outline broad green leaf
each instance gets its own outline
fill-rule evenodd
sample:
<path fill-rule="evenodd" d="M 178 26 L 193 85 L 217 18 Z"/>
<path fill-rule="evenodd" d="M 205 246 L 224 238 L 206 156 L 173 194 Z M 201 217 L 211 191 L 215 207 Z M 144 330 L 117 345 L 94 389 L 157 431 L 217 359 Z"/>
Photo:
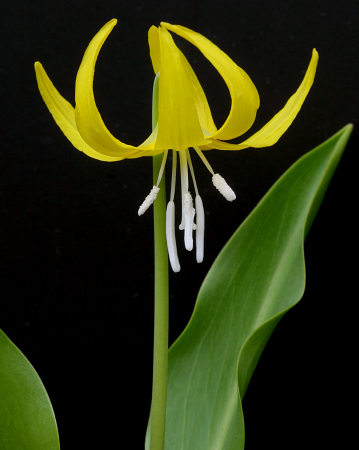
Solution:
<path fill-rule="evenodd" d="M 5 450 L 56 450 L 60 449 L 56 421 L 51 404 L 45 389 L 39 377 L 33 367 L 22 353 L 7 337 L 0 329 L 0 449 Z"/>
<path fill-rule="evenodd" d="M 244 425 L 241 402 L 259 358 L 272 332 L 283 315 L 299 301 L 303 294 L 305 285 L 304 239 L 313 220 L 351 132 L 352 126 L 348 125 L 327 141 L 297 161 L 273 186 L 236 232 L 215 261 L 200 290 L 192 317 L 183 333 L 169 351 L 169 376 L 166 433 L 166 450 L 239 450 L 244 448 Z"/>

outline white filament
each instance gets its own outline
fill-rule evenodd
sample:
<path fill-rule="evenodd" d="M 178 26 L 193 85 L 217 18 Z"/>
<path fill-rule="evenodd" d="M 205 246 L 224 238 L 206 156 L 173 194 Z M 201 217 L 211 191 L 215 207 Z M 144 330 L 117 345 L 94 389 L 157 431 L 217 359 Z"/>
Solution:
<path fill-rule="evenodd" d="M 218 173 L 213 175 L 212 180 L 213 184 L 217 189 L 228 201 L 232 201 L 236 199 L 236 195 L 234 192 L 226 182 L 222 176 L 221 177 Z"/>
<path fill-rule="evenodd" d="M 196 217 L 196 257 L 197 263 L 202 263 L 204 256 L 204 241 L 205 219 L 204 210 L 202 201 L 200 196 L 196 195 L 195 199 Z"/>
<path fill-rule="evenodd" d="M 170 201 L 167 206 L 166 215 L 166 234 L 168 253 L 171 266 L 174 272 L 180 272 L 180 266 L 177 251 L 176 241 L 175 234 L 175 206 L 173 201 Z"/>
<path fill-rule="evenodd" d="M 196 196 L 199 195 L 198 190 L 197 184 L 196 181 L 193 167 L 191 159 L 188 148 L 186 151 L 187 159 L 188 164 L 192 178 L 193 183 L 196 195 Z"/>
<path fill-rule="evenodd" d="M 138 213 L 139 216 L 145 213 L 147 210 L 153 203 L 157 197 L 157 195 L 160 189 L 156 186 L 153 186 L 152 190 L 151 191 L 145 199 L 141 205 L 138 211 Z"/>
<path fill-rule="evenodd" d="M 205 157 L 203 153 L 198 147 L 194 147 L 194 148 L 196 152 L 211 174 L 214 175 L 214 172 L 211 166 L 208 161 Z"/>
<path fill-rule="evenodd" d="M 172 167 L 171 186 L 170 197 L 170 201 L 173 201 L 174 199 L 175 190 L 176 178 L 177 158 L 177 152 L 175 151 L 173 151 Z"/>
<path fill-rule="evenodd" d="M 162 160 L 162 161 L 158 175 L 156 186 L 158 186 L 159 185 L 162 178 L 166 162 L 168 153 L 168 150 L 165 150 L 164 153 Z"/>

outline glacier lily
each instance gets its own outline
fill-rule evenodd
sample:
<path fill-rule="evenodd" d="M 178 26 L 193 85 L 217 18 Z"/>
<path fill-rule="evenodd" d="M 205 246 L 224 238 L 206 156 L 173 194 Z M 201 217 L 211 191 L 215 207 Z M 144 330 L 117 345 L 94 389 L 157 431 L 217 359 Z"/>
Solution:
<path fill-rule="evenodd" d="M 204 209 L 195 178 L 189 148 L 193 148 L 212 175 L 213 184 L 228 201 L 235 200 L 235 194 L 222 177 L 212 169 L 203 152 L 210 149 L 227 150 L 239 150 L 251 147 L 266 147 L 275 144 L 292 123 L 300 109 L 313 83 L 319 54 L 313 48 L 311 60 L 303 80 L 298 89 L 276 115 L 256 133 L 238 144 L 225 142 L 243 135 L 253 125 L 259 105 L 259 96 L 256 88 L 246 72 L 233 62 L 231 58 L 205 37 L 185 27 L 163 23 L 158 27 L 152 26 L 149 31 L 150 54 L 158 88 L 158 121 L 151 134 L 141 145 L 134 146 L 123 143 L 112 135 L 106 127 L 96 106 L 93 89 L 93 81 L 96 62 L 100 49 L 117 22 L 114 18 L 100 30 L 91 41 L 85 53 L 77 75 L 75 90 L 75 108 L 59 94 L 39 62 L 35 63 L 36 76 L 41 95 L 59 127 L 75 147 L 89 156 L 104 161 L 118 161 L 124 159 L 163 154 L 163 159 L 157 182 L 139 209 L 139 215 L 144 213 L 156 198 L 169 150 L 173 150 L 171 191 L 166 216 L 166 229 L 168 253 L 172 269 L 176 272 L 180 270 L 175 237 L 174 201 L 176 178 L 177 152 L 179 156 L 182 202 L 182 220 L 180 226 L 184 231 L 185 247 L 190 251 L 193 247 L 192 231 L 196 229 L 196 258 L 199 263 L 203 260 L 204 225 Z M 220 74 L 227 86 L 231 97 L 231 108 L 226 120 L 220 128 L 216 127 L 204 92 L 188 61 L 172 40 L 170 31 L 182 37 L 198 48 Z M 189 171 L 192 177 L 195 194 L 195 208 L 189 189 Z"/>

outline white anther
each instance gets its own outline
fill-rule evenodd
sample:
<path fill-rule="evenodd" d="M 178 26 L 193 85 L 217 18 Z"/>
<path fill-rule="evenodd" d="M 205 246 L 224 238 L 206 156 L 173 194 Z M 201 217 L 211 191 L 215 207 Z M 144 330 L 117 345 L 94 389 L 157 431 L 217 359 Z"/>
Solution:
<path fill-rule="evenodd" d="M 173 201 L 170 201 L 167 206 L 166 215 L 166 234 L 168 253 L 171 266 L 174 272 L 180 272 L 180 266 L 177 253 L 177 249 L 175 235 L 175 206 Z"/>
<path fill-rule="evenodd" d="M 236 195 L 234 192 L 226 182 L 222 176 L 221 177 L 218 173 L 213 175 L 212 180 L 213 184 L 217 189 L 228 201 L 232 201 L 236 199 Z"/>
<path fill-rule="evenodd" d="M 196 259 L 198 263 L 202 263 L 204 256 L 204 240 L 205 218 L 203 204 L 200 196 L 196 195 L 195 199 L 196 215 L 196 226 L 197 224 L 196 233 Z"/>
<path fill-rule="evenodd" d="M 156 186 L 153 186 L 152 190 L 151 191 L 144 201 L 140 207 L 138 211 L 138 214 L 139 216 L 145 213 L 147 210 L 153 203 L 157 197 L 157 195 L 160 189 Z"/>
<path fill-rule="evenodd" d="M 188 191 L 184 196 L 183 212 L 184 222 L 184 232 L 185 248 L 190 251 L 193 249 L 193 238 L 192 233 L 195 228 L 194 219 L 195 214 L 195 210 L 193 206 L 193 202 L 191 194 Z"/>

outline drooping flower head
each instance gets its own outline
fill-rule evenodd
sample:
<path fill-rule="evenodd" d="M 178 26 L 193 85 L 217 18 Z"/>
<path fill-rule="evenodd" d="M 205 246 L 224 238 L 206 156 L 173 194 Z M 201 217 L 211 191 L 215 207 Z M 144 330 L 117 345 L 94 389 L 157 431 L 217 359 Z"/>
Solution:
<path fill-rule="evenodd" d="M 39 62 L 34 64 L 40 93 L 59 127 L 75 147 L 89 156 L 104 161 L 111 161 L 163 154 L 163 161 L 157 182 L 139 209 L 139 215 L 143 214 L 156 198 L 169 150 L 173 150 L 171 191 L 167 210 L 166 223 L 167 243 L 171 265 L 174 271 L 180 270 L 176 247 L 174 203 L 177 157 L 178 152 L 181 179 L 182 217 L 180 228 L 184 230 L 185 247 L 191 251 L 193 247 L 192 232 L 196 229 L 196 257 L 198 262 L 203 261 L 204 219 L 204 209 L 195 178 L 189 149 L 193 148 L 212 175 L 213 184 L 226 199 L 232 202 L 237 196 L 220 175 L 215 173 L 204 155 L 203 151 L 212 149 L 227 150 L 239 150 L 251 147 L 266 147 L 275 144 L 291 124 L 299 111 L 313 83 L 319 54 L 313 49 L 311 60 L 303 80 L 298 89 L 282 109 L 263 128 L 239 144 L 225 142 L 242 136 L 253 125 L 259 105 L 259 96 L 255 86 L 245 71 L 235 64 L 231 58 L 205 37 L 185 27 L 163 23 L 158 27 L 152 26 L 149 31 L 150 54 L 158 88 L 158 121 L 151 134 L 143 143 L 137 146 L 128 145 L 115 138 L 106 127 L 96 106 L 93 89 L 95 65 L 100 49 L 117 22 L 114 18 L 102 28 L 91 41 L 85 53 L 77 75 L 75 89 L 75 108 L 59 94 Z M 228 87 L 231 99 L 231 107 L 226 120 L 218 129 L 215 124 L 204 92 L 190 64 L 174 42 L 170 32 L 177 34 L 198 48 L 219 73 Z M 195 195 L 195 207 L 189 188 L 189 171 L 192 178 Z"/>

